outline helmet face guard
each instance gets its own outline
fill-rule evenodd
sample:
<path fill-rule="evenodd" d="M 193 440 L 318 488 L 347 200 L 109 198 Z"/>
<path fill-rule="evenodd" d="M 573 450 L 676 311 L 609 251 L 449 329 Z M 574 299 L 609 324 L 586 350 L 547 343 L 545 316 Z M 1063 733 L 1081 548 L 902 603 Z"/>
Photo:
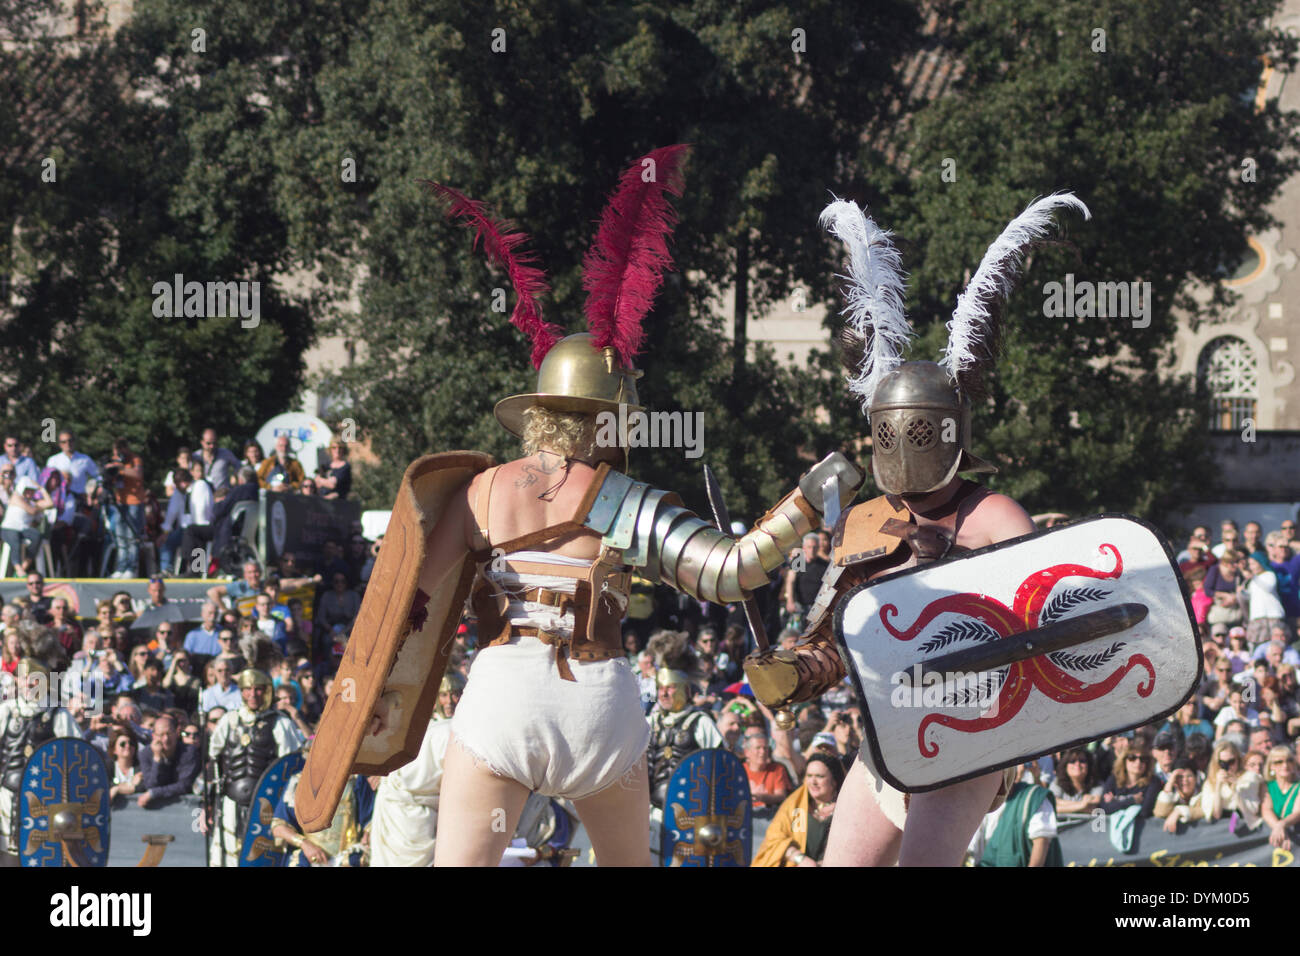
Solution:
<path fill-rule="evenodd" d="M 970 408 L 968 402 L 951 383 L 945 371 L 938 364 L 927 362 L 908 362 L 901 365 L 882 380 L 869 413 L 872 432 L 872 465 L 875 481 L 887 494 L 920 495 L 940 490 L 961 471 L 994 472 L 995 468 L 970 453 Z"/>

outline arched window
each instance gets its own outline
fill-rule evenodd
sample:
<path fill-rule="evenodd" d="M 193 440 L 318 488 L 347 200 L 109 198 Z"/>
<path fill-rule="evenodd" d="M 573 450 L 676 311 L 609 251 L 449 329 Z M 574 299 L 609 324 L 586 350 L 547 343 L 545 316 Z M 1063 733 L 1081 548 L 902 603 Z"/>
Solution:
<path fill-rule="evenodd" d="M 1255 420 L 1259 394 L 1259 382 L 1257 361 L 1253 350 L 1243 339 L 1224 335 L 1209 342 L 1202 351 L 1198 365 L 1198 376 L 1211 394 L 1211 429 L 1239 431 L 1247 419 Z"/>

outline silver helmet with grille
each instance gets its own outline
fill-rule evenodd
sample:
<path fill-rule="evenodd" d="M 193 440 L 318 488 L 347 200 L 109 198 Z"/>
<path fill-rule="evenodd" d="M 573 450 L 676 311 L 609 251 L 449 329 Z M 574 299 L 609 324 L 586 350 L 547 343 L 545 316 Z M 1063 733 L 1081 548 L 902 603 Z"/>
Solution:
<path fill-rule="evenodd" d="M 878 486 L 889 494 L 924 494 L 940 489 L 959 472 L 992 473 L 998 469 L 970 452 L 970 404 L 953 385 L 945 369 L 934 362 L 912 361 L 901 364 L 881 379 L 868 412 L 871 426 L 873 475 Z"/>

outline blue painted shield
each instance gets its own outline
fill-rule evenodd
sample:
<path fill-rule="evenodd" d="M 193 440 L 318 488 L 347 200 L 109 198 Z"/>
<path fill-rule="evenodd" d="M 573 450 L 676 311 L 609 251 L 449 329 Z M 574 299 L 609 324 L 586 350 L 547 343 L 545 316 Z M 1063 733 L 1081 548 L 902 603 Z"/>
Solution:
<path fill-rule="evenodd" d="M 305 763 L 305 756 L 300 752 L 294 752 L 278 759 L 265 770 L 256 788 L 249 811 L 249 818 L 243 840 L 238 867 L 276 867 L 284 865 L 285 852 L 276 848 L 271 832 L 273 812 L 280 799 L 289 780 L 301 771 Z"/>
<path fill-rule="evenodd" d="M 109 853 L 110 822 L 109 781 L 104 759 L 94 747 L 79 738 L 57 738 L 40 745 L 28 759 L 19 796 L 19 854 L 22 867 L 59 867 L 63 866 L 104 867 Z"/>
<path fill-rule="evenodd" d="M 723 749 L 704 749 L 685 758 L 670 781 L 665 802 L 664 820 L 661 835 L 661 864 L 667 866 L 696 867 L 747 867 L 750 861 L 752 842 L 751 794 L 743 763 L 734 755 Z"/>

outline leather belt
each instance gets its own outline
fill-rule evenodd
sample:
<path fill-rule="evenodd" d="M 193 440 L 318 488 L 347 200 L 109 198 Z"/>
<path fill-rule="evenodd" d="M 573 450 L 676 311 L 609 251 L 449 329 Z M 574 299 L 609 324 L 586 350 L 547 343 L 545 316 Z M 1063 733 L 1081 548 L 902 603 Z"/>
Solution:
<path fill-rule="evenodd" d="M 555 634 L 536 627 L 528 626 L 512 626 L 513 631 L 523 636 L 534 636 L 543 643 L 549 645 L 554 645 L 556 649 L 556 661 L 557 669 L 562 679 L 576 682 L 568 662 L 569 652 L 572 642 L 572 638 Z"/>

